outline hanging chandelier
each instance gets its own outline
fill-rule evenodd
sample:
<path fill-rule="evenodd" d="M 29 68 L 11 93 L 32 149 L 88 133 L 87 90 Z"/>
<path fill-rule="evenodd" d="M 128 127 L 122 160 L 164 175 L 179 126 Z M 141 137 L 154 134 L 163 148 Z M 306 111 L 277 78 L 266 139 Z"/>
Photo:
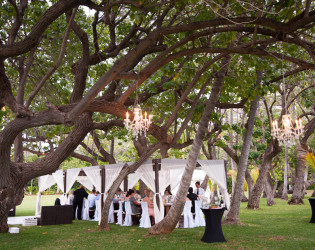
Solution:
<path fill-rule="evenodd" d="M 130 131 L 133 135 L 136 141 L 137 139 L 138 141 L 138 137 L 142 135 L 146 136 L 146 132 L 147 132 L 151 124 L 151 121 L 152 115 L 150 115 L 148 116 L 146 111 L 144 116 L 145 117 L 143 117 L 141 108 L 136 106 L 133 111 L 134 117 L 132 121 L 129 118 L 129 114 L 127 111 L 126 115 L 126 119 L 124 119 L 124 124 L 128 131 Z"/>
<path fill-rule="evenodd" d="M 297 119 L 294 127 L 290 114 L 286 114 L 282 116 L 282 128 L 279 128 L 278 123 L 277 121 L 273 121 L 272 124 L 272 128 L 271 135 L 275 138 L 282 144 L 286 145 L 293 144 L 295 139 L 298 139 L 301 134 L 302 134 L 303 130 L 302 120 L 301 119 Z"/>
<path fill-rule="evenodd" d="M 284 110 L 285 114 L 282 117 L 282 128 L 279 127 L 277 121 L 273 121 L 272 124 L 271 136 L 275 138 L 279 141 L 279 143 L 287 146 L 290 145 L 294 144 L 295 140 L 299 138 L 303 131 L 302 119 L 297 119 L 294 127 L 290 114 L 288 114 L 288 112 L 286 100 L 286 90 L 284 73 L 283 66 L 283 61 L 282 64 L 282 78 L 283 90 L 284 106 Z"/>

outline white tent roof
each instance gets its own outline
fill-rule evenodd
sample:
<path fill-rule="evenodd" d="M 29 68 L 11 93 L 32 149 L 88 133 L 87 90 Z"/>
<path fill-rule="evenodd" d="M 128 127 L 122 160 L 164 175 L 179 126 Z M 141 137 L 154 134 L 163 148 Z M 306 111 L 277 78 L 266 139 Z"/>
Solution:
<path fill-rule="evenodd" d="M 124 164 L 120 164 L 113 164 L 102 166 L 95 166 L 78 169 L 71 169 L 67 170 L 66 181 L 66 192 L 69 192 L 75 180 L 79 182 L 90 190 L 94 187 L 101 193 L 101 168 L 105 168 L 105 193 L 110 187 L 119 174 Z M 226 173 L 223 160 L 197 160 L 201 167 L 201 169 L 196 169 L 193 174 L 191 182 L 192 187 L 196 181 L 202 181 L 207 173 L 210 179 L 218 185 L 222 194 L 223 194 L 226 205 L 229 209 L 230 202 L 227 190 Z M 170 185 L 173 193 L 177 192 L 187 161 L 182 159 L 161 159 L 161 169 L 159 172 L 159 193 L 163 192 Z M 148 160 L 141 165 L 129 178 L 130 184 L 127 188 L 132 188 L 140 178 L 152 190 L 156 193 L 155 186 L 155 173 L 153 170 L 153 164 L 151 160 Z M 60 173 L 63 170 L 58 170 L 51 175 L 41 176 L 39 180 L 47 180 L 48 176 L 52 176 L 51 185 L 58 183 L 58 185 L 63 187 L 64 179 L 63 181 L 64 175 Z M 86 176 L 77 176 L 82 169 L 86 174 Z M 39 190 L 43 191 L 51 186 L 45 185 Z"/>

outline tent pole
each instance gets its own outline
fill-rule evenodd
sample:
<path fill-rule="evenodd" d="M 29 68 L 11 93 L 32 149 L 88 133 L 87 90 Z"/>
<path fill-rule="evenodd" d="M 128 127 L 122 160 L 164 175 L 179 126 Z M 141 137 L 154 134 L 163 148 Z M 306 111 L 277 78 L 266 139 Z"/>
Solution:
<path fill-rule="evenodd" d="M 224 160 L 224 164 L 225 174 L 225 181 L 226 187 L 228 187 L 227 178 L 228 180 L 227 175 L 227 160 Z"/>
<path fill-rule="evenodd" d="M 101 169 L 101 207 L 103 208 L 104 204 L 104 200 L 105 184 L 105 176 L 106 178 L 105 174 L 106 176 L 105 172 L 105 168 L 104 165 Z"/>
<path fill-rule="evenodd" d="M 153 170 L 155 173 L 155 182 L 156 198 L 157 206 L 160 207 L 160 202 L 158 193 L 160 192 L 159 187 L 159 172 L 161 169 L 161 159 L 153 159 L 152 162 L 153 166 Z"/>
<path fill-rule="evenodd" d="M 127 192 L 128 190 L 128 179 L 127 175 L 124 179 L 124 192 Z"/>
<path fill-rule="evenodd" d="M 68 195 L 66 193 L 67 176 L 67 170 L 62 171 L 64 172 L 64 191 L 63 189 L 64 194 Z"/>

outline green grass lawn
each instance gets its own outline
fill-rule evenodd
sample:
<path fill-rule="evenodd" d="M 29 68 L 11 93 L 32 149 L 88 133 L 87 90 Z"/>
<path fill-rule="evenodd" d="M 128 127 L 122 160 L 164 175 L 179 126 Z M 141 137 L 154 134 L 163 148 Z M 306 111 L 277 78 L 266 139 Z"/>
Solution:
<path fill-rule="evenodd" d="M 33 216 L 35 215 L 36 201 L 36 195 L 28 195 L 26 196 L 25 196 L 21 205 L 16 207 L 16 216 Z M 49 206 L 54 205 L 55 199 L 60 197 L 60 193 L 59 195 L 42 195 L 41 198 L 41 205 L 44 206 Z"/>
<path fill-rule="evenodd" d="M 224 248 L 231 249 L 315 249 L 315 224 L 309 223 L 311 216 L 311 209 L 307 198 L 304 205 L 290 206 L 280 199 L 276 199 L 277 204 L 272 207 L 266 207 L 266 199 L 261 199 L 261 209 L 256 211 L 247 210 L 245 202 L 241 207 L 240 218 L 243 223 L 242 226 L 233 225 L 229 226 L 223 225 L 223 232 L 227 242 L 207 244 L 200 241 L 204 231 L 203 227 L 191 229 L 176 229 L 171 235 L 151 236 L 147 237 L 147 229 L 141 229 L 137 226 L 127 227 L 112 225 L 110 231 L 106 232 L 100 232 L 98 231 L 96 222 L 81 221 L 75 221 L 69 225 L 42 226 L 24 227 L 20 226 L 20 234 L 0 234 L 0 249 L 116 249 L 210 249 Z M 33 215 L 35 208 L 35 196 L 28 196 L 17 209 L 17 215 Z M 52 205 L 56 196 L 42 196 L 43 204 Z"/>

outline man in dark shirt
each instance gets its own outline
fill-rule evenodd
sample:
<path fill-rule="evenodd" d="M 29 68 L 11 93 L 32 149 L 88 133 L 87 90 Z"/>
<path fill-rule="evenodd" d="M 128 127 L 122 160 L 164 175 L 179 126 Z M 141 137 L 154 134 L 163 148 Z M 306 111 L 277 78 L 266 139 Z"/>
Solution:
<path fill-rule="evenodd" d="M 84 186 L 80 185 L 82 186 L 78 189 L 74 191 L 73 208 L 73 219 L 75 219 L 76 210 L 77 208 L 77 216 L 78 220 L 81 220 L 82 211 L 83 199 L 88 197 L 88 193 L 85 190 Z"/>
<path fill-rule="evenodd" d="M 194 213 L 195 213 L 195 200 L 199 199 L 198 198 L 198 196 L 194 193 L 193 192 L 193 188 L 191 187 L 189 187 L 187 197 L 188 198 L 192 201 L 192 205 L 191 212 Z"/>

